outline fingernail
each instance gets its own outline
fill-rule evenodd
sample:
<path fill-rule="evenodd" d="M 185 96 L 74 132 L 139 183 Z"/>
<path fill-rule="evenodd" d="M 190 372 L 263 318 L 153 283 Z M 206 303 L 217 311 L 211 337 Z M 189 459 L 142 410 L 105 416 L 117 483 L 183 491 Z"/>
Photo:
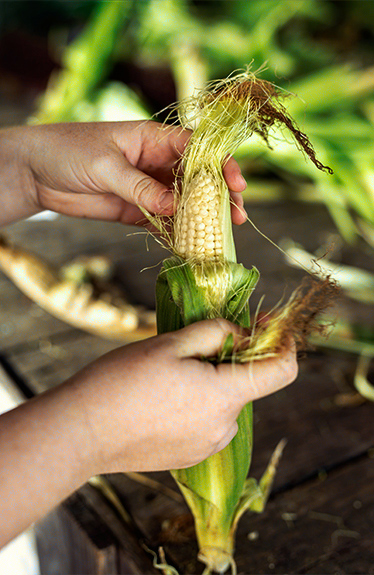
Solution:
<path fill-rule="evenodd" d="M 174 197 L 173 193 L 169 192 L 165 192 L 160 198 L 159 205 L 161 210 L 164 211 L 172 212 L 174 207 Z"/>

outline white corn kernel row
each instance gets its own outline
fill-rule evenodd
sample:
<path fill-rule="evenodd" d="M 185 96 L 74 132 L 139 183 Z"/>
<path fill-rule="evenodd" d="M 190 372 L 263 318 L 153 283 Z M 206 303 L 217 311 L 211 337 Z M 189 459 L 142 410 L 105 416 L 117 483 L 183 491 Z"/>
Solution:
<path fill-rule="evenodd" d="M 208 172 L 204 171 L 196 176 L 191 182 L 185 192 L 185 200 L 178 223 L 178 233 L 175 247 L 178 254 L 185 258 L 196 258 L 200 260 L 211 259 L 220 259 L 223 253 L 223 235 L 220 223 L 220 193 L 217 184 Z"/>

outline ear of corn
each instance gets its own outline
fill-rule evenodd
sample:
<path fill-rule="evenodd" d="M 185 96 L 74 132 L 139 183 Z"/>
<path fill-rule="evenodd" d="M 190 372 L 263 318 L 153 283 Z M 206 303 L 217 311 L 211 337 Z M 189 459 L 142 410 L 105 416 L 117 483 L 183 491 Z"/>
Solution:
<path fill-rule="evenodd" d="M 39 258 L 26 250 L 8 244 L 4 239 L 0 237 L 0 270 L 9 277 L 20 290 L 42 308 L 52 315 L 76 327 L 110 340 L 127 341 L 153 336 L 155 332 L 155 318 L 134 307 L 123 298 L 114 298 L 110 293 L 96 290 L 90 282 L 84 280 L 88 268 L 81 263 L 76 262 L 57 271 Z M 97 266 L 100 262 L 96 258 L 96 268 L 92 270 L 94 263 L 91 258 L 91 276 L 99 273 Z"/>
<path fill-rule="evenodd" d="M 231 226 L 223 227 L 221 223 L 229 215 L 228 194 L 221 190 L 226 186 L 222 180 L 203 167 L 191 180 L 185 188 L 183 203 L 184 209 L 177 212 L 175 224 L 176 235 L 175 250 L 183 257 L 187 259 L 220 261 L 225 253 L 231 261 L 235 261 L 235 254 Z"/>
<path fill-rule="evenodd" d="M 238 419 L 239 432 L 225 449 L 197 465 L 187 469 L 171 471 L 194 515 L 197 535 L 201 551 L 201 558 L 218 571 L 225 571 L 231 560 L 233 549 L 233 526 L 235 511 L 242 495 L 251 460 L 252 440 L 252 405 L 247 405 L 242 411 Z M 228 282 L 231 287 L 227 292 L 226 301 L 220 302 L 216 309 L 212 308 L 210 295 L 206 299 L 204 287 L 198 286 L 191 266 L 178 257 L 167 259 L 159 276 L 157 288 L 158 329 L 159 333 L 170 331 L 208 317 L 225 317 L 233 321 L 238 321 L 244 326 L 249 326 L 249 314 L 248 299 L 256 284 L 259 276 L 256 267 L 249 271 L 239 264 L 226 265 L 226 272 L 230 277 Z M 213 273 L 218 264 L 213 264 L 210 277 L 213 282 Z M 166 310 L 164 306 L 167 301 Z"/>
<path fill-rule="evenodd" d="M 156 287 L 158 333 L 162 333 L 175 330 L 205 318 L 224 317 L 248 329 L 250 323 L 248 300 L 259 278 L 258 269 L 247 270 L 237 263 L 231 223 L 229 192 L 221 170 L 227 157 L 253 132 L 258 132 L 267 140 L 268 130 L 276 122 L 285 124 L 291 131 L 299 144 L 319 168 L 326 169 L 317 160 L 306 136 L 299 131 L 277 100 L 277 91 L 269 83 L 256 80 L 250 73 L 246 72 L 225 81 L 216 83 L 190 100 L 181 104 L 179 111 L 182 126 L 187 127 L 192 120 L 196 126 L 182 159 L 183 177 L 175 191 L 179 195 L 172 233 L 166 237 L 175 256 L 164 261 Z M 193 467 L 172 472 L 194 516 L 200 559 L 207 565 L 205 573 L 213 571 L 224 573 L 230 565 L 234 573 L 233 551 L 235 530 L 239 519 L 246 509 L 262 512 L 270 490 L 276 467 L 283 445 L 279 446 L 259 484 L 253 479 L 246 479 L 251 459 L 252 445 L 252 405 L 246 405 L 238 417 L 238 433 L 226 448 Z M 232 339 L 227 338 L 220 357 L 213 359 L 219 362 L 233 356 Z M 268 342 L 276 341 L 267 335 L 260 342 L 268 354 Z M 258 359 L 257 353 L 250 353 L 249 359 Z M 150 220 L 157 225 L 157 218 L 150 216 Z M 164 230 L 160 222 L 159 229 Z"/>

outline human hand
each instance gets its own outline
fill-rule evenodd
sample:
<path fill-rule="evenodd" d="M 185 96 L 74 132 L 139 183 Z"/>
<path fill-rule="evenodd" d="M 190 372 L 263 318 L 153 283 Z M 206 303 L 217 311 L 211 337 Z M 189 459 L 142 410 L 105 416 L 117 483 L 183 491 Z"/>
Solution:
<path fill-rule="evenodd" d="M 297 368 L 295 349 L 289 349 L 280 358 L 254 362 L 248 365 L 214 364 L 198 359 L 203 355 L 207 357 L 216 355 L 229 333 L 239 332 L 240 328 L 224 320 L 218 319 L 197 323 L 178 331 L 159 336 L 112 351 L 88 366 L 71 380 L 85 412 L 87 425 L 94 440 L 89 458 L 93 466 L 91 473 L 162 470 L 192 466 L 224 448 L 234 437 L 238 429 L 236 420 L 242 408 L 249 402 L 284 387 L 296 378 Z"/>
<path fill-rule="evenodd" d="M 0 515 L 4 520 L 0 522 L 0 547 L 49 511 L 93 475 L 108 472 L 144 471 L 173 469 L 191 466 L 224 448 L 238 432 L 236 420 L 244 404 L 284 387 L 296 378 L 297 367 L 294 349 L 288 349 L 281 357 L 245 365 L 221 364 L 217 366 L 199 359 L 203 355 L 207 357 L 216 355 L 229 333 L 238 333 L 241 329 L 221 318 L 194 324 L 179 331 L 166 334 L 113 351 L 89 365 L 65 383 L 0 416 Z"/>
<path fill-rule="evenodd" d="M 131 122 L 73 123 L 14 128 L 3 131 L 0 140 L 0 164 L 8 171 L 7 190 L 20 183 L 25 197 L 18 200 L 20 215 L 8 216 L 4 223 L 46 209 L 67 215 L 135 224 L 146 219 L 137 204 L 151 212 L 167 215 L 173 214 L 173 196 L 171 192 L 176 167 L 190 135 L 188 131 L 150 121 Z M 233 201 L 232 218 L 234 223 L 241 224 L 246 220 L 241 193 L 246 185 L 237 163 L 231 157 L 224 167 L 224 173 Z M 12 201 L 12 210 L 17 209 Z"/>

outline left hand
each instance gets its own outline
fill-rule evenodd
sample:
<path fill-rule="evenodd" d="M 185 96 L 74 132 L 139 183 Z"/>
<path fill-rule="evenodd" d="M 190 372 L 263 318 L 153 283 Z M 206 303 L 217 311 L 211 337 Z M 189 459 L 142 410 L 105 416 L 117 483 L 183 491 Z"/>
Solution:
<path fill-rule="evenodd" d="M 22 183 L 23 197 L 21 201 L 36 212 L 47 209 L 66 215 L 121 222 L 125 224 L 145 223 L 144 216 L 137 204 L 151 212 L 167 215 L 173 214 L 173 201 L 172 188 L 174 173 L 191 133 L 178 127 L 166 126 L 150 121 L 130 122 L 76 123 L 14 128 L 3 131 L 0 141 L 0 164 L 6 162 L 6 155 L 16 169 Z M 246 188 L 237 163 L 231 157 L 224 167 L 224 174 L 235 205 L 232 211 L 233 223 L 240 224 L 245 221 L 241 192 Z M 11 154 L 16 157 L 16 163 L 11 158 Z"/>

